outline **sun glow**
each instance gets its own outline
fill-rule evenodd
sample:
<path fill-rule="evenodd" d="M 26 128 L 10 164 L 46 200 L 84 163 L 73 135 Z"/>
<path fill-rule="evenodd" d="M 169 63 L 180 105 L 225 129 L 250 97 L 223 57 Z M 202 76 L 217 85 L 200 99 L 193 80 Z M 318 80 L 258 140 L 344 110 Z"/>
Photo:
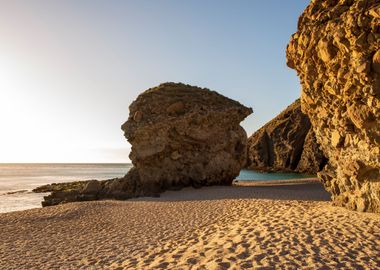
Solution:
<path fill-rule="evenodd" d="M 39 76 L 43 73 L 35 67 L 29 66 L 27 61 L 17 61 L 16 57 L 12 58 L 0 54 L 0 121 L 1 125 L 0 134 L 0 162 L 118 162 L 128 162 L 129 146 L 123 139 L 120 131 L 120 139 L 122 146 L 96 139 L 96 135 L 90 140 L 83 137 L 90 132 L 80 133 L 87 128 L 84 124 L 80 127 L 72 121 L 71 116 L 64 111 L 71 108 L 60 109 L 53 105 L 59 103 L 59 97 L 46 95 L 43 97 L 41 90 L 47 86 L 57 87 L 49 76 Z"/>

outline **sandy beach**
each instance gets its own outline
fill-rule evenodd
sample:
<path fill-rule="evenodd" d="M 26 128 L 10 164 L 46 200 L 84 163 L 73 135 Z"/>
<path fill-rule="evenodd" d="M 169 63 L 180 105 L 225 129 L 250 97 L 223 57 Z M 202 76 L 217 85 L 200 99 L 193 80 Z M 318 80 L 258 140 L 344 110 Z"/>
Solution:
<path fill-rule="evenodd" d="M 380 216 L 376 214 L 359 213 L 332 206 L 328 195 L 318 183 L 311 184 L 267 187 L 208 187 L 200 189 L 187 188 L 180 191 L 165 192 L 160 198 L 143 198 L 127 201 L 103 201 L 72 203 L 58 206 L 1 214 L 0 219 L 0 269 L 380 269 Z"/>

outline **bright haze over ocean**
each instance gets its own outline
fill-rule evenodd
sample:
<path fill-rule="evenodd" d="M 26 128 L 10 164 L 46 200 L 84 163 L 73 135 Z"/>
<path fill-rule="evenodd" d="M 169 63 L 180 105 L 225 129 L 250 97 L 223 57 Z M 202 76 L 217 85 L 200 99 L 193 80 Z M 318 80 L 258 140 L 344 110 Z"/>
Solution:
<path fill-rule="evenodd" d="M 55 164 L 50 163 L 46 164 L 37 163 L 27 164 L 0 164 L 0 213 L 40 207 L 44 196 L 48 195 L 45 193 L 33 193 L 32 189 L 46 184 L 95 179 L 102 180 L 120 177 L 124 176 L 132 166 L 131 164 L 114 164 L 110 163 L 102 164 L 98 163 L 94 164 L 63 163 Z M 240 175 L 236 178 L 244 180 L 248 179 L 265 180 L 299 178 L 308 177 L 304 175 L 289 173 L 279 173 L 275 174 L 267 173 L 260 173 L 246 170 L 242 170 Z"/>
<path fill-rule="evenodd" d="M 285 48 L 291 34 L 296 31 L 297 17 L 307 5 L 307 0 L 287 1 L 278 0 L 258 1 L 142 1 L 81 1 L 5 0 L 0 2 L 0 162 L 128 162 L 129 145 L 123 136 L 120 126 L 128 117 L 128 107 L 141 91 L 167 81 L 182 82 L 209 88 L 254 108 L 254 113 L 242 124 L 249 135 L 299 97 L 300 88 L 296 74 L 285 66 Z"/>

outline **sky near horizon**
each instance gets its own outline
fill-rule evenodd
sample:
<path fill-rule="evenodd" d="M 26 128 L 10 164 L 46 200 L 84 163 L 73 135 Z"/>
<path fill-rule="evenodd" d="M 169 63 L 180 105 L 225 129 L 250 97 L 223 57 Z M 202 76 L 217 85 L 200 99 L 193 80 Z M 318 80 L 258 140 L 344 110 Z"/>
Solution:
<path fill-rule="evenodd" d="M 119 126 L 128 118 L 128 106 L 142 91 L 166 81 L 181 82 L 209 88 L 253 108 L 254 112 L 242 124 L 249 136 L 300 96 L 300 84 L 295 72 L 286 67 L 285 50 L 291 34 L 295 32 L 298 18 L 309 2 L 305 0 L 227 1 L 196 0 L 190 1 L 158 0 L 103 1 L 97 0 L 23 0 L 0 0 L 0 162 L 129 162 L 128 155 L 130 148 Z"/>

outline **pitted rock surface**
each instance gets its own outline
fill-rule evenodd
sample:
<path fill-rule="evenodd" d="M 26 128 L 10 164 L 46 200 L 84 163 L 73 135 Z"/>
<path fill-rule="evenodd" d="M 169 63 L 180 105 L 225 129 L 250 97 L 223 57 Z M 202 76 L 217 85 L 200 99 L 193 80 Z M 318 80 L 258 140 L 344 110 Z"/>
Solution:
<path fill-rule="evenodd" d="M 287 48 L 287 63 L 289 67 L 294 68 L 297 72 L 302 84 L 302 92 L 301 99 L 303 112 L 309 116 L 314 131 L 324 153 L 329 158 L 329 163 L 319 175 L 326 189 L 332 194 L 332 198 L 335 204 L 359 211 L 380 212 L 380 76 L 380 2 L 376 0 L 335 0 L 331 1 L 313 0 L 306 9 L 299 19 L 298 30 L 292 37 Z"/>

